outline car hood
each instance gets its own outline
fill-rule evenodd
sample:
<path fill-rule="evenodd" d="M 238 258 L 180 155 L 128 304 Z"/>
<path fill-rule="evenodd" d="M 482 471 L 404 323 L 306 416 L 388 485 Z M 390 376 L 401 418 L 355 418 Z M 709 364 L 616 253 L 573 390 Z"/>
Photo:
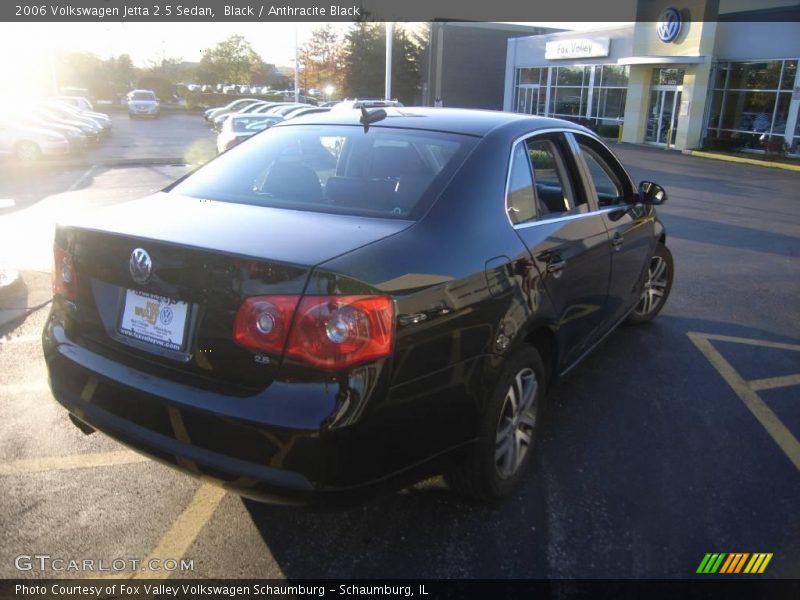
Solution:
<path fill-rule="evenodd" d="M 154 101 L 143 101 L 137 100 L 135 101 L 133 100 L 128 102 L 129 106 L 140 108 L 152 108 L 158 106 L 158 103 Z"/>
<path fill-rule="evenodd" d="M 107 208 L 77 222 L 63 224 L 143 239 L 164 241 L 183 246 L 196 247 L 233 255 L 272 260 L 290 264 L 313 266 L 378 240 L 397 233 L 411 226 L 414 221 L 353 216 L 274 208 L 200 199 L 172 193 L 161 192 L 141 199 Z"/>

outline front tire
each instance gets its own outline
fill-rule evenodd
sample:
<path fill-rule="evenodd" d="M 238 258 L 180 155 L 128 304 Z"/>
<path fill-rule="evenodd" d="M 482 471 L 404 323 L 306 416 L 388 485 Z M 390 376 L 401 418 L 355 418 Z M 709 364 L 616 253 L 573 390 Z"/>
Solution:
<path fill-rule="evenodd" d="M 531 457 L 537 436 L 546 381 L 544 365 L 538 351 L 533 346 L 525 346 L 510 356 L 485 409 L 479 425 L 479 438 L 473 450 L 463 463 L 444 476 L 452 490 L 467 496 L 491 503 L 496 503 L 510 496 L 519 485 Z"/>
<path fill-rule="evenodd" d="M 630 324 L 641 324 L 649 322 L 657 316 L 663 307 L 671 291 L 674 274 L 674 263 L 672 255 L 667 246 L 659 242 L 651 259 L 640 299 L 633 311 L 626 320 Z"/>

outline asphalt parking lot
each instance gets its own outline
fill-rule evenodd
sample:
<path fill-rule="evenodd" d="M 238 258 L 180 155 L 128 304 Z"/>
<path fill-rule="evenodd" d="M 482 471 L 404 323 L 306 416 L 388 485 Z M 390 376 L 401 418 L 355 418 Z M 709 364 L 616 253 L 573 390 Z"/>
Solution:
<path fill-rule="evenodd" d="M 439 478 L 349 509 L 310 511 L 269 506 L 242 499 L 141 457 L 99 434 L 84 437 L 49 395 L 39 339 L 48 308 L 33 311 L 23 322 L 0 329 L 0 453 L 0 577 L 75 577 L 93 574 L 15 567 L 19 555 L 45 554 L 62 559 L 189 559 L 193 569 L 150 571 L 123 569 L 113 574 L 139 577 L 388 578 L 677 578 L 693 576 L 706 552 L 773 553 L 763 577 L 800 578 L 800 208 L 797 191 L 800 173 L 691 157 L 658 149 L 624 145 L 614 147 L 636 180 L 649 179 L 664 185 L 670 200 L 660 209 L 676 264 L 676 280 L 667 306 L 651 325 L 620 329 L 551 393 L 545 426 L 523 490 L 500 508 L 492 509 L 453 497 Z M 148 133 L 141 140 L 117 118 L 107 154 L 128 154 L 121 166 L 69 165 L 16 173 L 0 179 L 0 198 L 14 198 L 14 207 L 0 210 L 0 259 L 22 270 L 49 270 L 51 226 L 60 215 L 91 210 L 158 190 L 188 168 L 171 162 L 182 138 L 183 149 L 212 140 L 199 115 L 170 115 L 158 121 L 125 123 Z M 135 164 L 150 151 L 164 159 L 165 164 Z M 127 150 L 114 146 L 134 137 Z"/>

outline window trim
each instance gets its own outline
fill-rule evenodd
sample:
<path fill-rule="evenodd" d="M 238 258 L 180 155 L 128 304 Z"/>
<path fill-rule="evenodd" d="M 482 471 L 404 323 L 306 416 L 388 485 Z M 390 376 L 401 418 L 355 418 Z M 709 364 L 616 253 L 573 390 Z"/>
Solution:
<path fill-rule="evenodd" d="M 503 211 L 510 226 L 515 229 L 519 229 L 559 222 L 590 216 L 603 214 L 614 211 L 619 211 L 619 206 L 599 208 L 593 183 L 590 190 L 587 189 L 586 173 L 582 170 L 587 168 L 581 158 L 580 162 L 576 153 L 577 143 L 571 134 L 575 133 L 586 136 L 600 143 L 606 150 L 610 151 L 600 139 L 587 133 L 566 128 L 551 127 L 532 132 L 528 132 L 515 138 L 512 142 L 506 165 L 507 169 L 503 197 Z M 510 186 L 511 169 L 516 146 L 521 143 L 525 143 L 531 138 L 554 133 L 564 135 L 571 152 L 571 157 L 578 170 L 576 174 L 581 181 L 572 181 L 585 191 L 587 196 L 588 211 L 549 218 L 545 215 L 532 220 L 517 224 L 513 223 L 508 212 L 508 197 Z M 626 175 L 628 181 L 632 181 L 626 169 L 622 168 Z M 529 162 L 529 168 L 533 169 Z M 636 188 L 632 185 L 634 192 Z M 577 194 L 581 190 L 576 190 Z"/>
<path fill-rule="evenodd" d="M 608 147 L 599 138 L 580 131 L 567 131 L 567 137 L 576 163 L 581 174 L 582 182 L 585 190 L 590 199 L 590 206 L 594 206 L 597 212 L 611 212 L 604 210 L 606 207 L 600 208 L 599 201 L 592 177 L 581 151 L 578 136 L 583 136 L 599 144 L 602 149 L 611 156 L 618 169 L 614 169 L 612 164 L 612 170 L 618 170 L 625 175 L 625 181 L 620 181 L 621 185 L 629 184 L 632 196 L 635 204 L 637 188 L 635 185 L 628 172 Z M 621 205 L 616 205 L 613 207 L 607 207 L 612 210 L 619 210 Z"/>

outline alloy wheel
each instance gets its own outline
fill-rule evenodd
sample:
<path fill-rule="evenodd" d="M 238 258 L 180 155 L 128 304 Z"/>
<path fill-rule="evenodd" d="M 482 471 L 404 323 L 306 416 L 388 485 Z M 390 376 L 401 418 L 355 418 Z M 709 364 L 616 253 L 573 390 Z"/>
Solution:
<path fill-rule="evenodd" d="M 662 256 L 653 256 L 649 267 L 647 276 L 640 300 L 635 310 L 636 313 L 642 316 L 646 316 L 658 309 L 663 299 L 669 283 L 669 275 L 667 262 Z"/>
<path fill-rule="evenodd" d="M 512 477 L 519 469 L 523 463 L 532 442 L 537 416 L 536 400 L 538 388 L 538 383 L 536 375 L 533 369 L 526 367 L 518 372 L 514 378 L 506 394 L 497 426 L 495 448 L 495 467 L 499 476 L 505 479 Z"/>

